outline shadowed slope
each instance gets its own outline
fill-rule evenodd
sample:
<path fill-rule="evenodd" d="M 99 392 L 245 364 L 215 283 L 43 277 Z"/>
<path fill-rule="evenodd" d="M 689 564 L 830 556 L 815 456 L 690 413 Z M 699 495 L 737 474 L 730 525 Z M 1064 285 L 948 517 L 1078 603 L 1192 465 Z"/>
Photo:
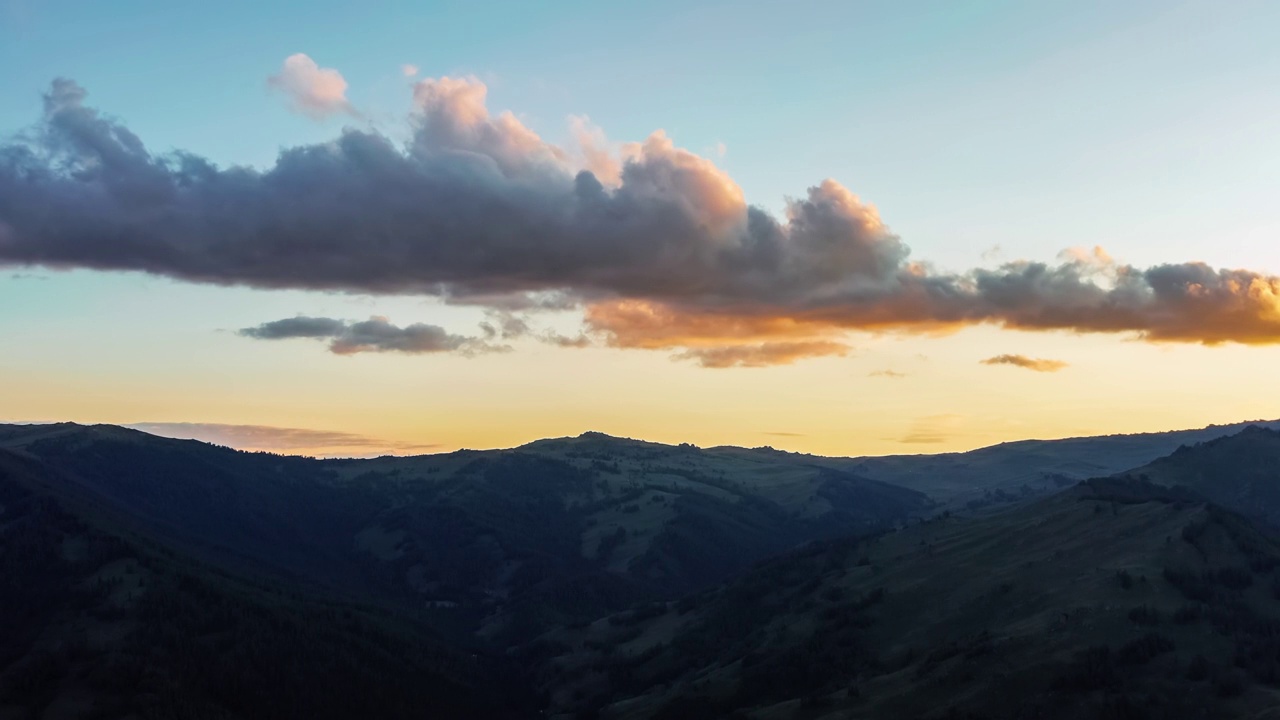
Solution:
<path fill-rule="evenodd" d="M 171 440 L 117 427 L 64 425 L 0 427 L 0 450 L 37 461 L 51 490 L 70 502 L 220 565 L 314 584 L 335 592 L 429 612 L 449 627 L 479 630 L 503 643 L 519 641 L 562 622 L 604 614 L 649 598 L 672 598 L 731 576 L 757 559 L 815 539 L 888 526 L 923 511 L 930 504 L 921 494 L 823 467 L 773 463 L 765 459 L 729 462 L 692 448 L 644 444 L 593 435 L 505 450 L 366 460 L 324 460 L 242 452 L 193 441 Z"/>
<path fill-rule="evenodd" d="M 650 606 L 548 637 L 537 650 L 551 659 L 545 680 L 561 710 L 603 718 L 831 718 L 936 717 L 1005 718 L 1154 718 L 1235 716 L 1273 706 L 1280 679 L 1280 605 L 1272 589 L 1279 586 L 1280 547 L 1237 517 L 1152 486 L 1114 481 L 1092 481 L 1052 498 L 979 519 L 939 519 L 875 538 L 824 543 L 767 563 L 723 587 L 671 605 Z"/>
<path fill-rule="evenodd" d="M 1280 527 L 1280 432 L 1260 426 L 1251 426 L 1236 434 L 1180 448 L 1173 454 L 1125 473 L 1123 477 L 1136 478 L 1167 486 L 1174 486 L 1186 488 L 1220 505 Z"/>
<path fill-rule="evenodd" d="M 0 717 L 249 719 L 387 717 L 522 718 L 532 711 L 515 674 L 505 669 L 505 662 L 466 650 L 451 649 L 421 623 L 291 586 L 236 578 L 169 549 L 71 512 L 49 493 L 49 469 L 11 454 L 0 453 Z"/>

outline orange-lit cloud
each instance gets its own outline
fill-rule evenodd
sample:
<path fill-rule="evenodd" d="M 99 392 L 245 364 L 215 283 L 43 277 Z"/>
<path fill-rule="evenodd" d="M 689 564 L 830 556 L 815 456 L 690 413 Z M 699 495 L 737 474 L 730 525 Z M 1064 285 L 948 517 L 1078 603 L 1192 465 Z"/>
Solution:
<path fill-rule="evenodd" d="M 730 345 L 711 347 L 694 347 L 677 354 L 677 358 L 694 360 L 704 367 L 713 368 L 746 367 L 759 367 L 790 364 L 805 358 L 847 354 L 849 347 L 839 343 L 820 341 L 804 341 L 800 342 L 765 342 L 756 344 Z"/>
<path fill-rule="evenodd" d="M 286 95 L 289 99 L 291 108 L 314 119 L 320 119 L 337 114 L 357 115 L 355 109 L 346 96 L 348 84 L 339 71 L 329 68 L 322 68 L 305 53 L 297 53 L 286 58 L 279 72 L 268 78 L 268 85 Z"/>
<path fill-rule="evenodd" d="M 1027 369 L 1039 372 L 1056 372 L 1068 367 L 1068 363 L 1058 360 L 1033 358 L 1017 354 L 1003 354 L 982 360 L 979 363 L 986 365 L 1008 365 Z"/>
<path fill-rule="evenodd" d="M 541 337 L 569 348 L 598 342 L 618 348 L 665 350 L 710 367 L 788 363 L 805 356 L 847 353 L 853 331 L 936 333 L 982 324 L 1018 329 L 1124 334 L 1155 342 L 1280 344 L 1280 278 L 1242 269 L 1216 269 L 1195 261 L 1142 268 L 1120 263 L 1100 248 L 1066 251 L 1053 263 L 1018 261 L 962 272 L 943 272 L 916 258 L 870 204 L 833 179 L 823 180 L 788 202 L 781 218 L 750 204 L 732 178 L 711 160 L 679 147 L 660 129 L 640 143 L 613 144 L 584 119 L 573 122 L 576 149 L 550 144 L 510 112 L 490 113 L 485 84 L 475 79 L 442 77 L 415 82 L 411 140 L 405 148 L 376 132 L 348 130 L 332 142 L 287 149 L 270 170 L 220 169 L 195 155 L 154 156 L 131 131 L 85 104 L 86 92 L 70 80 L 57 80 L 47 94 L 41 126 L 0 149 L 0 263 L 142 271 L 195 282 L 250 286 L 429 296 L 500 311 L 580 308 L 584 335 Z M 345 111 L 345 80 L 302 56 L 292 56 L 276 81 L 304 111 Z M 335 350 L 401 349 L 393 341 L 346 344 L 333 341 Z"/>

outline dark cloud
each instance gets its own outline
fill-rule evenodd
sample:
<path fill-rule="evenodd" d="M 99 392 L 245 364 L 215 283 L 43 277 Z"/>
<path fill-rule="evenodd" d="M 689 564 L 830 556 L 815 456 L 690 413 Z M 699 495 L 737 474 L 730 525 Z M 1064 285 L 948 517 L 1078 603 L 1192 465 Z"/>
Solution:
<path fill-rule="evenodd" d="M 361 450 L 377 454 L 419 452 L 437 448 L 436 444 L 401 443 L 353 433 L 257 425 L 178 422 L 143 422 L 125 425 L 132 428 L 160 436 L 182 439 L 194 439 L 244 450 L 281 452 L 310 451 L 314 454 L 327 454 L 341 450 Z"/>
<path fill-rule="evenodd" d="M 414 354 L 458 352 L 464 354 L 476 354 L 509 350 L 508 346 L 492 344 L 486 339 L 451 334 L 439 326 L 417 323 L 402 327 L 392 324 L 387 318 L 376 316 L 365 321 L 349 322 L 330 318 L 298 317 L 268 322 L 238 331 L 239 335 L 255 339 L 272 340 L 304 338 L 329 340 L 329 350 L 336 354 L 347 355 L 365 352 L 396 352 Z"/>
<path fill-rule="evenodd" d="M 1020 262 L 962 273 L 941 273 L 916 260 L 871 207 L 830 179 L 789 202 L 783 220 L 747 204 L 738 186 L 710 161 L 678 148 L 661 132 L 611 153 L 597 131 L 579 128 L 579 150 L 567 150 L 544 141 L 509 113 L 492 116 L 485 107 L 485 86 L 474 80 L 443 78 L 416 83 L 412 140 L 402 148 L 377 133 L 349 130 L 331 142 L 286 149 L 270 169 L 221 168 L 191 153 L 154 154 L 126 127 L 85 104 L 85 91 L 70 80 L 57 80 L 45 97 L 43 118 L 33 130 L 0 148 L 0 263 L 140 271 L 191 281 L 261 287 L 427 295 L 508 312 L 585 306 L 585 330 L 613 347 L 670 349 L 710 367 L 790 362 L 806 354 L 840 354 L 847 330 L 938 331 L 980 323 L 1030 330 L 1130 333 L 1152 341 L 1280 343 L 1280 278 L 1244 270 L 1218 270 L 1196 262 L 1141 268 L 1116 263 L 1100 251 L 1064 255 L 1056 263 Z M 449 346 L 451 335 L 424 325 L 406 347 Z M 383 326 L 371 326 L 370 348 L 408 351 Z M 492 322 L 485 336 L 501 339 L 508 330 Z"/>
<path fill-rule="evenodd" d="M 979 361 L 983 365 L 1009 365 L 1039 372 L 1056 372 L 1069 366 L 1066 361 L 1047 359 L 1033 358 L 1017 354 L 1003 354 Z"/>
<path fill-rule="evenodd" d="M 590 337 L 585 334 L 581 333 L 571 336 L 565 335 L 551 331 L 547 331 L 537 337 L 542 342 L 564 348 L 582 348 L 589 347 L 593 344 Z"/>
<path fill-rule="evenodd" d="M 479 325 L 485 337 L 491 339 L 513 339 L 525 336 L 531 333 L 531 328 L 527 319 L 506 310 L 490 310 L 487 319 Z"/>
<path fill-rule="evenodd" d="M 337 319 L 299 316 L 265 323 L 255 327 L 242 329 L 237 332 L 242 336 L 267 340 L 297 338 L 329 338 L 342 334 L 348 324 Z"/>

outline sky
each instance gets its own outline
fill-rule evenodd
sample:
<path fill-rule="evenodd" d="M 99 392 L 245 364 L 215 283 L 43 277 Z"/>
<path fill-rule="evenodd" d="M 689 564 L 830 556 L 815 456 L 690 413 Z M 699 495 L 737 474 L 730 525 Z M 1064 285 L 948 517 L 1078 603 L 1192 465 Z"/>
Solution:
<path fill-rule="evenodd" d="M 1280 184 L 1279 4 L 1268 2 L 444 2 L 231 2 L 202 6 L 132 0 L 109 3 L 0 0 L 0 421 L 108 422 L 251 449 L 323 455 L 365 455 L 501 447 L 592 430 L 658 441 L 762 446 L 834 455 L 947 452 L 1012 440 L 1161 430 L 1280 417 L 1280 248 L 1274 191 Z"/>

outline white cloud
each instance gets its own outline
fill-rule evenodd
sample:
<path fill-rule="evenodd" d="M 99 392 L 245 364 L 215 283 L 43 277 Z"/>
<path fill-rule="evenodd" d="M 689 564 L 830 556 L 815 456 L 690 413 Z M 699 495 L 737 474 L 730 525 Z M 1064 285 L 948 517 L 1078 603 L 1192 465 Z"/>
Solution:
<path fill-rule="evenodd" d="M 348 84 L 339 71 L 331 68 L 322 68 L 305 53 L 297 53 L 285 59 L 279 72 L 267 78 L 269 86 L 284 93 L 290 100 L 291 109 L 318 121 L 335 114 L 359 115 L 346 96 Z"/>

